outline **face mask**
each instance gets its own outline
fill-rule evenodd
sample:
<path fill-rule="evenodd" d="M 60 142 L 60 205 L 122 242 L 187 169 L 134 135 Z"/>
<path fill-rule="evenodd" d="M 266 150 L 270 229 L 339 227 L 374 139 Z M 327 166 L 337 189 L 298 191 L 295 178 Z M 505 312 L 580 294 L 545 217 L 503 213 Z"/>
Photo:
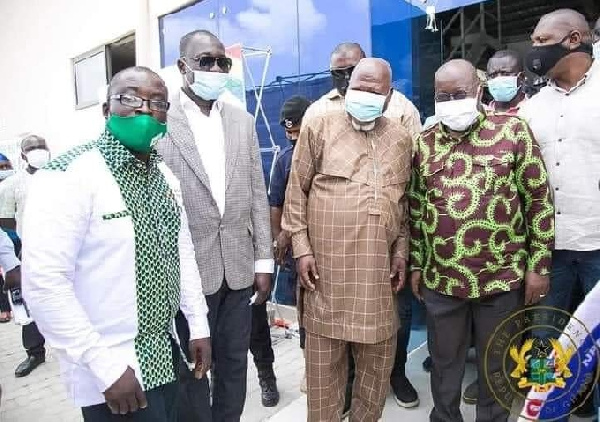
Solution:
<path fill-rule="evenodd" d="M 9 169 L 5 170 L 0 170 L 0 181 L 4 180 L 9 177 L 15 174 L 15 170 L 13 169 Z"/>
<path fill-rule="evenodd" d="M 387 97 L 388 96 L 355 90 L 348 90 L 345 97 L 345 110 L 355 119 L 361 123 L 370 123 L 381 117 L 383 114 L 383 110 Z"/>
<path fill-rule="evenodd" d="M 593 44 L 593 55 L 594 59 L 600 60 L 600 41 L 597 41 L 597 42 Z"/>
<path fill-rule="evenodd" d="M 346 95 L 349 84 L 349 80 L 345 78 L 335 78 L 334 77 L 333 82 L 335 88 L 341 96 L 345 96 Z"/>
<path fill-rule="evenodd" d="M 200 71 L 193 71 L 186 65 L 193 75 L 193 83 L 188 84 L 190 88 L 194 93 L 194 94 L 203 99 L 209 101 L 213 101 L 218 99 L 225 89 L 230 78 L 229 73 Z"/>
<path fill-rule="evenodd" d="M 515 98 L 518 93 L 520 88 L 518 84 L 518 76 L 499 76 L 495 78 L 488 80 L 488 88 L 495 101 L 502 103 L 507 103 L 511 101 Z"/>
<path fill-rule="evenodd" d="M 34 149 L 25 154 L 28 164 L 33 168 L 38 169 L 42 167 L 50 161 L 50 151 L 43 149 Z"/>
<path fill-rule="evenodd" d="M 466 98 L 466 99 L 441 102 L 435 102 L 435 114 L 437 118 L 444 125 L 453 131 L 464 132 L 473 125 L 479 116 L 478 103 L 477 98 Z"/>
<path fill-rule="evenodd" d="M 591 45 L 587 44 L 580 44 L 576 49 L 570 50 L 562 44 L 570 37 L 570 33 L 558 43 L 549 45 L 538 46 L 532 47 L 531 51 L 527 54 L 525 61 L 527 68 L 533 73 L 539 76 L 546 76 L 557 64 L 561 59 L 572 53 L 579 52 L 583 52 L 591 54 L 593 50 Z"/>
<path fill-rule="evenodd" d="M 107 130 L 124 146 L 133 151 L 141 153 L 148 153 L 158 140 L 162 138 L 167 131 L 166 124 L 160 122 L 152 116 L 147 114 L 143 114 L 127 117 L 122 117 L 113 114 L 107 121 L 106 126 Z"/>

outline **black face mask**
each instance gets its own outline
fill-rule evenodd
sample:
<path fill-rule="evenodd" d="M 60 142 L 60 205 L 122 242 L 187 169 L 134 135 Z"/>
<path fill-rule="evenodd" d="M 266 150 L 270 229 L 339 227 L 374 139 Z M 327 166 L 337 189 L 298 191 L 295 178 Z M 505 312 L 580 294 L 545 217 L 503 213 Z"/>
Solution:
<path fill-rule="evenodd" d="M 349 85 L 349 79 L 343 78 L 335 78 L 334 76 L 333 81 L 333 85 L 340 95 L 345 96 L 346 93 Z"/>
<path fill-rule="evenodd" d="M 531 51 L 528 53 L 525 60 L 526 66 L 530 71 L 539 76 L 545 76 L 552 70 L 561 59 L 572 53 L 579 52 L 584 52 L 591 55 L 593 50 L 592 46 L 582 43 L 575 49 L 571 50 L 564 46 L 563 45 L 564 41 L 568 39 L 571 35 L 570 33 L 558 43 L 549 45 L 538 46 L 532 47 Z"/>

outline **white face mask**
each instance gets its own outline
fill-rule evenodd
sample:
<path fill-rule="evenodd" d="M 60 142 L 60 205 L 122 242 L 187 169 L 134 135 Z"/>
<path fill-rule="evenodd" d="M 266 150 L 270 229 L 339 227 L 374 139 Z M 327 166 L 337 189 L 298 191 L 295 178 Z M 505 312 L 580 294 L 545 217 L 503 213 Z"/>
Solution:
<path fill-rule="evenodd" d="M 0 181 L 4 180 L 9 177 L 15 174 L 15 170 L 13 169 L 9 169 L 5 170 L 0 170 Z"/>
<path fill-rule="evenodd" d="M 475 123 L 480 113 L 478 109 L 478 98 L 467 98 L 460 100 L 455 100 L 435 103 L 435 112 L 437 119 L 450 129 L 459 132 L 464 132 Z"/>
<path fill-rule="evenodd" d="M 593 44 L 593 55 L 594 59 L 600 60 L 600 41 L 597 41 L 597 42 Z"/>
<path fill-rule="evenodd" d="M 50 161 L 50 151 L 43 149 L 34 149 L 25 154 L 28 164 L 33 168 L 38 169 L 42 167 Z"/>

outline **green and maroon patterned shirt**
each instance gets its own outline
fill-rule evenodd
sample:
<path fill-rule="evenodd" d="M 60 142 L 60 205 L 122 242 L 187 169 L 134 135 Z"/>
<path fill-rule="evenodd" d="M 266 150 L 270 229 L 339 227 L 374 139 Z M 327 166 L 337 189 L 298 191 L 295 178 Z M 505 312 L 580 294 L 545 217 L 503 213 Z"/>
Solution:
<path fill-rule="evenodd" d="M 411 240 L 411 270 L 422 270 L 422 281 L 426 287 L 443 294 L 464 298 L 477 298 L 520 288 L 526 270 L 543 275 L 549 275 L 554 238 L 554 212 L 547 175 L 539 147 L 527 125 L 521 119 L 505 114 L 482 115 L 473 130 L 461 139 L 454 138 L 439 124 L 421 134 L 414 158 L 410 194 Z"/>

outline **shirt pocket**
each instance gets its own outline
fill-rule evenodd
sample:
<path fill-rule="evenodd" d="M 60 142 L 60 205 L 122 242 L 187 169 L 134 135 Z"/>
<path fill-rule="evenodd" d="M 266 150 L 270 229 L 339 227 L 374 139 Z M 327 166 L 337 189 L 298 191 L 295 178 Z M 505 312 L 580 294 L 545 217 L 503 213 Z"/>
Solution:
<path fill-rule="evenodd" d="M 472 164 L 471 176 L 472 186 L 478 187 L 484 196 L 490 194 L 496 194 L 502 192 L 509 193 L 505 190 L 513 186 L 513 176 L 514 157 L 511 153 L 504 155 L 486 155 L 474 156 Z"/>

